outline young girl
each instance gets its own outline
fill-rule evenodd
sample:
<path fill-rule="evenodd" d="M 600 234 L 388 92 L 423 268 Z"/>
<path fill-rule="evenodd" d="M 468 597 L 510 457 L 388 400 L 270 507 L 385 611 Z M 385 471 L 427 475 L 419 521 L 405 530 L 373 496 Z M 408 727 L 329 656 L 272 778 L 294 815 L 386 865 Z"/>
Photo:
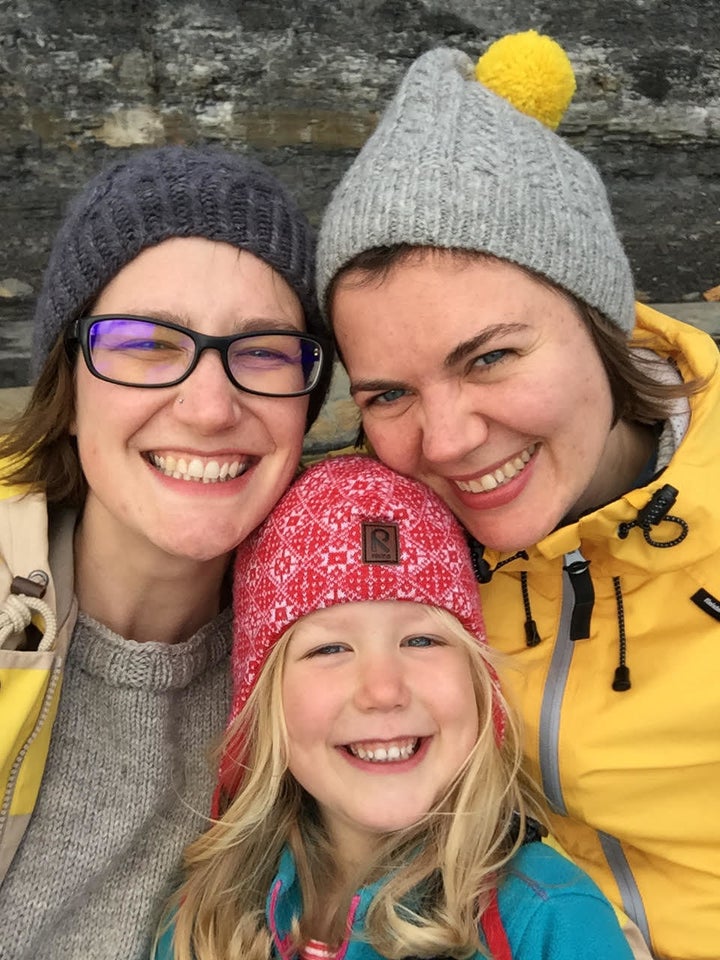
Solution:
<path fill-rule="evenodd" d="M 186 851 L 186 877 L 174 901 L 175 913 L 157 948 L 156 960 L 293 960 L 368 960 L 411 957 L 576 958 L 618 960 L 632 957 L 608 902 L 586 875 L 542 843 L 528 841 L 527 802 L 519 781 L 517 733 L 500 691 L 487 647 L 470 558 L 462 530 L 445 505 L 429 489 L 365 457 L 336 458 L 309 469 L 290 490 L 255 536 L 238 550 L 234 586 L 234 714 L 225 743 L 215 808 L 223 817 Z"/>

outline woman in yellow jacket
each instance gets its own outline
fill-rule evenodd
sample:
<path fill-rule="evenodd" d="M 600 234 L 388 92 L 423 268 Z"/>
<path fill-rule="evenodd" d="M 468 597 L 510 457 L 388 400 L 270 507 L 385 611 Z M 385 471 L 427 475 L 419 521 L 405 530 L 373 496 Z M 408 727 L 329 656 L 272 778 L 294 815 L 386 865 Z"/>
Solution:
<path fill-rule="evenodd" d="M 426 481 L 447 501 L 470 534 L 491 643 L 514 657 L 514 695 L 524 714 L 527 764 L 544 790 L 554 833 L 568 852 L 637 924 L 655 958 L 717 960 L 720 949 L 720 557 L 720 384 L 717 348 L 708 336 L 635 303 L 630 268 L 615 230 L 602 181 L 592 166 L 553 132 L 575 88 L 571 67 L 557 44 L 532 32 L 497 41 L 475 66 L 459 50 L 433 50 L 416 60 L 373 135 L 336 190 L 321 228 L 318 271 L 320 299 L 331 322 L 371 448 L 392 468 Z"/>
<path fill-rule="evenodd" d="M 4 484 L 0 486 L 0 882 L 2 960 L 145 958 L 148 954 L 160 911 L 186 845 L 205 824 L 214 778 L 207 747 L 224 728 L 229 704 L 228 667 L 231 627 L 227 573 L 236 547 L 265 518 L 295 475 L 306 427 L 318 412 L 328 374 L 314 292 L 314 241 L 309 225 L 271 173 L 243 157 L 210 149 L 168 147 L 130 154 L 96 176 L 70 207 L 55 242 L 35 314 L 33 358 L 37 380 L 28 409 L 0 443 Z"/>

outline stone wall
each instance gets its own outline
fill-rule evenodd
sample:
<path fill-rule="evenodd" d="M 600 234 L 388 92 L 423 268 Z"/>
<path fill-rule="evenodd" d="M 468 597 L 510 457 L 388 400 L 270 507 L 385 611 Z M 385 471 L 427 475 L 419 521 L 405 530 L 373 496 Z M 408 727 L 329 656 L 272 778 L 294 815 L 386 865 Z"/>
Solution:
<path fill-rule="evenodd" d="M 405 69 L 421 51 L 438 44 L 458 45 L 473 54 L 503 33 L 532 27 L 555 36 L 566 47 L 577 73 L 578 91 L 561 130 L 601 168 L 634 266 L 640 298 L 655 300 L 693 299 L 720 280 L 720 26 L 716 0 L 498 0 L 492 3 L 476 0 L 242 0 L 0 0 L 0 213 L 3 235 L 0 251 L 0 386 L 22 385 L 28 380 L 29 316 L 52 235 L 68 197 L 100 166 L 125 150 L 166 142 L 217 142 L 251 153 L 272 166 L 316 222 L 332 188 L 369 132 Z"/>

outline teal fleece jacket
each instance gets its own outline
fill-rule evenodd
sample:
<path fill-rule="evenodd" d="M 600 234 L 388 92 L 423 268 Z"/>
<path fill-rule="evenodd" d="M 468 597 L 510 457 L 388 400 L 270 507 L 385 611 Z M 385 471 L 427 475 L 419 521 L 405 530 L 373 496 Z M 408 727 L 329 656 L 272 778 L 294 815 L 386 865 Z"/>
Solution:
<path fill-rule="evenodd" d="M 632 960 L 632 954 L 611 906 L 594 882 L 572 863 L 542 843 L 529 843 L 522 847 L 512 861 L 498 891 L 498 906 L 514 960 Z M 275 956 L 280 960 L 295 960 L 295 954 L 289 945 L 288 937 L 293 917 L 302 915 L 301 892 L 292 855 L 287 848 L 282 855 L 277 874 L 268 896 L 266 916 L 273 940 Z M 348 918 L 352 933 L 338 954 L 343 960 L 383 960 L 362 938 L 367 910 L 383 881 L 360 890 L 353 899 Z M 173 960 L 172 927 L 162 936 L 154 960 Z M 480 953 L 476 960 L 485 960 Z"/>

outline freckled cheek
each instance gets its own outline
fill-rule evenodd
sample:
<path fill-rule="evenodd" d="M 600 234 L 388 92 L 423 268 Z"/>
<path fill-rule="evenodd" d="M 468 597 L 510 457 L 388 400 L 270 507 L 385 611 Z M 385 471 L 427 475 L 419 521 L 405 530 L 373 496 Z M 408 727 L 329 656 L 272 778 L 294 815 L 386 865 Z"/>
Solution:
<path fill-rule="evenodd" d="M 420 453 L 421 449 L 419 438 L 410 425 L 406 423 L 401 426 L 400 422 L 379 424 L 368 418 L 363 418 L 363 425 L 367 439 L 378 457 L 388 466 L 401 472 L 408 472 L 412 470 L 412 465 Z"/>
<path fill-rule="evenodd" d="M 574 407 L 570 407 L 568 424 L 574 428 L 575 448 L 592 453 L 603 448 L 612 425 L 613 407 L 611 392 L 608 383 L 598 377 L 588 377 L 579 387 L 577 401 Z"/>

